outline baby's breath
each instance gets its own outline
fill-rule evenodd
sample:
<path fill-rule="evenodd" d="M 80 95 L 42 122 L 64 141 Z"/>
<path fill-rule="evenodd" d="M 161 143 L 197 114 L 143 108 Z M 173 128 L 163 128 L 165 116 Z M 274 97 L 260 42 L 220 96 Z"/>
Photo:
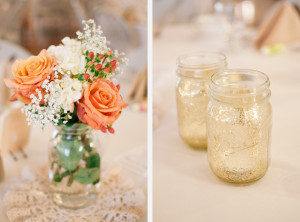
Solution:
<path fill-rule="evenodd" d="M 93 52 L 95 54 L 104 54 L 111 50 L 112 49 L 108 47 L 109 43 L 106 38 L 107 37 L 103 36 L 103 32 L 100 26 L 97 26 L 94 20 L 91 19 L 87 21 L 83 20 L 84 29 L 83 27 L 84 32 L 83 33 L 79 31 L 76 32 L 77 35 L 79 40 L 81 41 L 83 53 L 89 52 Z M 122 64 L 128 65 L 128 58 L 126 58 L 125 53 L 119 53 L 118 50 L 114 50 L 113 52 L 112 50 L 112 59 L 108 58 L 106 62 L 109 62 L 114 59 L 118 61 L 117 68 L 111 73 L 112 74 L 107 76 L 107 79 L 111 80 L 114 76 L 118 74 L 122 74 L 123 70 L 120 66 Z"/>

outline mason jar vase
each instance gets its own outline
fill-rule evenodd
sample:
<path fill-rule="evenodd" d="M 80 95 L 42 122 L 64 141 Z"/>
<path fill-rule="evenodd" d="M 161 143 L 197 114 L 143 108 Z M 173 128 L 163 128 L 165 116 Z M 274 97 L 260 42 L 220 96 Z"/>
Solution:
<path fill-rule="evenodd" d="M 177 111 L 179 134 L 182 140 L 191 147 L 198 149 L 205 149 L 207 146 L 206 123 L 206 110 L 209 99 L 208 94 L 209 82 L 212 75 L 225 69 L 227 65 L 226 58 L 222 53 L 214 52 L 199 52 L 195 53 L 192 53 L 180 56 L 177 60 L 177 76 L 176 93 Z"/>
<path fill-rule="evenodd" d="M 207 110 L 208 153 L 208 158 L 210 166 L 214 174 L 221 179 L 227 182 L 239 184 L 245 184 L 253 182 L 263 177 L 268 168 L 270 157 L 270 146 L 272 110 L 269 100 L 271 92 L 269 88 L 270 84 L 269 79 L 265 74 L 258 71 L 242 69 L 234 69 L 232 70 L 225 70 L 224 72 L 213 75 L 210 84 L 210 101 Z"/>
<path fill-rule="evenodd" d="M 93 202 L 96 198 L 100 188 L 100 165 L 101 161 L 100 154 L 98 150 L 98 141 L 91 129 L 87 124 L 74 124 L 70 126 L 62 125 L 55 128 L 52 138 L 49 144 L 49 174 L 50 190 L 52 194 L 53 201 L 58 205 L 68 208 L 78 208 L 83 207 Z"/>

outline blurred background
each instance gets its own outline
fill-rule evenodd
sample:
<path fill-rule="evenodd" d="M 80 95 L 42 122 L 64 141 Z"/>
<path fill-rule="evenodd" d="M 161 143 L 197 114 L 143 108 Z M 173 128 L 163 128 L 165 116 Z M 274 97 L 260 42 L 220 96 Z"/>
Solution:
<path fill-rule="evenodd" d="M 197 16 L 210 13 L 218 13 L 223 12 L 229 14 L 234 14 L 241 19 L 244 19 L 247 25 L 251 25 L 255 26 L 259 25 L 259 24 L 270 8 L 275 4 L 282 1 L 276 0 L 213 0 L 199 0 L 153 0 L 154 6 L 154 17 L 155 21 L 166 24 L 173 22 L 188 21 Z M 286 1 L 299 6 L 300 2 L 297 0 L 290 0 Z M 172 11 L 172 14 L 166 13 L 168 11 Z"/>
<path fill-rule="evenodd" d="M 255 48 L 260 49 L 265 45 L 270 45 L 290 43 L 300 40 L 299 27 L 297 20 L 299 16 L 300 0 L 294 0 L 283 1 L 275 0 L 205 0 L 153 0 L 154 16 L 154 36 L 157 37 L 162 33 L 165 27 L 171 24 L 193 24 L 195 33 L 198 37 L 217 38 L 219 45 L 223 43 L 222 51 L 231 52 L 235 50 L 239 50 L 245 43 L 254 42 Z M 286 5 L 292 6 L 295 10 L 294 15 L 291 10 L 287 9 Z M 289 31 L 283 36 L 278 32 Z M 293 26 L 289 24 L 292 20 Z M 298 16 L 295 13 L 297 10 Z M 293 28 L 298 31 L 292 30 Z M 284 5 L 281 3 L 287 3 Z"/>
<path fill-rule="evenodd" d="M 176 61 L 177 57 L 183 54 L 198 51 L 217 51 L 222 52 L 226 55 L 229 62 L 229 68 L 236 68 L 248 63 L 252 62 L 254 66 L 243 66 L 246 68 L 259 69 L 267 71 L 266 66 L 260 67 L 256 64 L 263 61 L 267 61 L 271 63 L 277 59 L 282 62 L 282 67 L 289 60 L 299 54 L 300 50 L 300 16 L 299 12 L 300 4 L 300 0 L 228 0 L 153 0 L 153 62 L 154 66 L 153 70 L 154 102 L 154 129 L 158 126 L 162 118 L 168 110 L 171 105 L 173 100 L 165 100 L 164 97 L 170 97 L 171 92 L 170 89 L 174 88 Z M 236 57 L 239 62 L 235 62 Z"/>
<path fill-rule="evenodd" d="M 110 42 L 111 49 L 118 49 L 119 52 L 125 52 L 130 61 L 124 72 L 119 78 L 123 95 L 130 101 L 140 103 L 145 101 L 146 97 L 146 84 L 144 83 L 142 88 L 137 86 L 136 81 L 145 81 L 147 56 L 146 41 L 147 29 L 146 25 L 147 13 L 147 0 L 128 0 L 124 1 L 110 0 L 0 0 L 0 71 L 1 79 L 11 76 L 10 65 L 17 58 L 23 58 L 32 54 L 35 55 L 39 53 L 41 49 L 47 48 L 51 45 L 56 45 L 61 43 L 61 39 L 67 36 L 72 38 L 76 38 L 76 31 L 82 29 L 82 20 L 93 19 L 102 27 L 104 34 Z M 8 91 L 1 80 L 0 87 L 1 92 L 0 107 L 0 112 L 7 102 Z"/>

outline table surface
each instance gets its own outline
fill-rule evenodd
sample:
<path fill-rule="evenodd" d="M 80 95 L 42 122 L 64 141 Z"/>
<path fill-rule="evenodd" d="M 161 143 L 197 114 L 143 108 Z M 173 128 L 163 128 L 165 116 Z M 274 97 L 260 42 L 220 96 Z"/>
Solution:
<path fill-rule="evenodd" d="M 226 53 L 229 68 L 246 68 L 259 70 L 265 73 L 270 77 L 272 94 L 271 101 L 273 108 L 273 121 L 271 151 L 271 162 L 267 173 L 264 178 L 251 185 L 245 186 L 234 186 L 223 182 L 217 179 L 209 168 L 206 151 L 196 151 L 191 149 L 180 140 L 178 133 L 175 98 L 176 65 L 175 61 L 178 56 L 187 52 L 208 50 L 213 51 L 218 51 L 223 48 L 219 42 L 200 35 L 196 30 L 194 25 L 166 25 L 158 38 L 153 40 L 153 65 L 154 107 L 158 107 L 165 111 L 165 116 L 153 133 L 153 155 L 154 159 L 153 166 L 153 209 L 155 222 L 163 222 L 167 221 L 178 222 L 186 221 L 193 222 L 203 221 L 210 222 L 228 221 L 233 222 L 251 222 L 255 221 L 268 222 L 280 222 L 284 221 L 295 222 L 300 221 L 300 133 L 300 52 L 288 52 L 275 55 L 264 55 L 254 50 L 250 45 L 235 52 Z M 159 100 L 160 104 L 156 104 Z"/>

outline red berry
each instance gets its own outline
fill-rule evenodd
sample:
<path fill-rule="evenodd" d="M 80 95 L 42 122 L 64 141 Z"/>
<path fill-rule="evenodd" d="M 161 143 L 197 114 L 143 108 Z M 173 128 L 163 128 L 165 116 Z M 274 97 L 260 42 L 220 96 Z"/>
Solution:
<path fill-rule="evenodd" d="M 114 129 L 111 127 L 108 128 L 109 133 L 114 134 L 115 130 L 114 132 Z"/>
<path fill-rule="evenodd" d="M 97 64 L 95 67 L 96 70 L 98 71 L 102 68 L 102 64 Z"/>
<path fill-rule="evenodd" d="M 110 71 L 110 67 L 106 67 L 103 69 L 104 73 L 109 73 Z"/>
<path fill-rule="evenodd" d="M 88 64 L 90 66 L 91 66 L 95 63 L 93 61 L 89 61 Z"/>
<path fill-rule="evenodd" d="M 120 89 L 120 85 L 118 85 L 120 84 L 116 85 L 116 87 L 119 91 Z"/>
<path fill-rule="evenodd" d="M 106 133 L 107 131 L 106 127 L 102 125 L 101 124 L 100 129 L 103 133 Z"/>
<path fill-rule="evenodd" d="M 112 51 L 110 50 L 106 53 L 109 55 L 113 54 L 112 53 Z"/>
<path fill-rule="evenodd" d="M 83 75 L 84 80 L 85 79 L 89 79 L 90 75 L 86 73 Z"/>
<path fill-rule="evenodd" d="M 114 70 L 116 69 L 116 65 L 112 65 L 111 69 Z"/>
<path fill-rule="evenodd" d="M 100 60 L 104 58 L 104 55 L 102 54 L 100 54 L 99 57 Z"/>
<path fill-rule="evenodd" d="M 94 57 L 94 53 L 93 52 L 89 52 L 88 55 L 89 58 L 93 58 Z"/>
<path fill-rule="evenodd" d="M 117 60 L 116 62 L 116 60 L 113 60 L 110 62 L 111 66 L 116 65 Z"/>

